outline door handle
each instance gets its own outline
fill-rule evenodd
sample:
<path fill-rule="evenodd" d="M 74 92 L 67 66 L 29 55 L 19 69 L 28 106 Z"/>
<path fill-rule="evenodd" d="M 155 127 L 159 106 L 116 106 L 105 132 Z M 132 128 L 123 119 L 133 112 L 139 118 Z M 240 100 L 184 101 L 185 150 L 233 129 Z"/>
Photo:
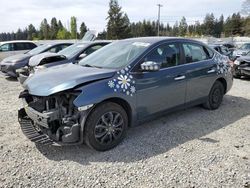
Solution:
<path fill-rule="evenodd" d="M 216 72 L 215 69 L 210 69 L 206 72 L 209 74 Z"/>
<path fill-rule="evenodd" d="M 177 81 L 179 80 L 182 80 L 186 78 L 186 76 L 182 75 L 183 76 L 178 76 L 173 79 Z"/>

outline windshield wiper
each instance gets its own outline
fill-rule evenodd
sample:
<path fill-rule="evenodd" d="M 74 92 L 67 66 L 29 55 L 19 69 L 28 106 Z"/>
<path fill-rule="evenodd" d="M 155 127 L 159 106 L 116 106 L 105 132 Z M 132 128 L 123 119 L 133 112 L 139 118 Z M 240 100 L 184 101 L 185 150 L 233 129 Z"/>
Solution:
<path fill-rule="evenodd" d="M 86 64 L 82 66 L 88 67 L 101 68 L 102 68 L 102 67 L 90 65 L 89 64 Z"/>

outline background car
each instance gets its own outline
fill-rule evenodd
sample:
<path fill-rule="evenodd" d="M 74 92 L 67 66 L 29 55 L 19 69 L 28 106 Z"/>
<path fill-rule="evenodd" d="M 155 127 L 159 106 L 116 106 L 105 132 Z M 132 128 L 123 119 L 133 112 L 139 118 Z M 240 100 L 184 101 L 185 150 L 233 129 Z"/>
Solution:
<path fill-rule="evenodd" d="M 241 78 L 241 76 L 245 76 L 250 77 L 250 52 L 249 52 L 244 56 L 242 56 L 236 59 L 234 62 L 233 76 L 236 78 Z"/>
<path fill-rule="evenodd" d="M 22 53 L 24 53 L 37 47 L 37 46 L 34 42 L 30 41 L 9 41 L 7 42 L 1 42 L 0 45 L 0 61 L 7 57 Z"/>
<path fill-rule="evenodd" d="M 234 60 L 241 56 L 245 56 L 250 50 L 250 43 L 246 43 L 244 44 L 238 49 L 237 49 L 234 51 L 232 57 L 233 55 L 233 60 Z"/>
<path fill-rule="evenodd" d="M 24 133 L 28 138 L 35 142 L 46 144 L 72 145 L 85 143 L 96 150 L 103 151 L 113 148 L 121 142 L 125 136 L 128 127 L 137 125 L 170 111 L 195 105 L 203 104 L 205 108 L 212 110 L 218 109 L 223 100 L 223 96 L 231 89 L 233 81 L 230 60 L 204 44 L 193 40 L 177 38 L 151 37 L 147 38 L 135 38 L 114 42 L 91 54 L 76 64 L 64 64 L 39 71 L 25 81 L 24 90 L 20 95 L 25 107 L 18 111 L 19 122 Z"/>
<path fill-rule="evenodd" d="M 209 45 L 210 47 L 214 49 L 221 54 L 227 56 L 231 59 L 232 57 L 232 53 L 234 53 L 225 46 L 221 44 L 215 44 L 213 45 Z"/>
<path fill-rule="evenodd" d="M 18 79 L 21 84 L 26 80 L 30 73 L 34 73 L 35 70 L 43 69 L 46 68 L 62 64 L 69 63 L 77 63 L 82 59 L 97 50 L 110 43 L 112 41 L 85 41 L 87 42 L 82 42 L 74 44 L 68 47 L 57 53 L 48 53 L 48 52 L 36 55 L 30 58 L 28 66 L 25 67 L 17 70 L 17 75 Z"/>
<path fill-rule="evenodd" d="M 16 72 L 16 70 L 27 65 L 29 61 L 30 58 L 35 55 L 46 52 L 52 52 L 56 53 L 69 46 L 73 44 L 71 43 L 65 42 L 67 43 L 61 43 L 45 44 L 37 47 L 32 50 L 27 52 L 27 53 L 15 55 L 4 59 L 0 62 L 0 71 L 3 75 L 13 77 L 17 77 Z"/>

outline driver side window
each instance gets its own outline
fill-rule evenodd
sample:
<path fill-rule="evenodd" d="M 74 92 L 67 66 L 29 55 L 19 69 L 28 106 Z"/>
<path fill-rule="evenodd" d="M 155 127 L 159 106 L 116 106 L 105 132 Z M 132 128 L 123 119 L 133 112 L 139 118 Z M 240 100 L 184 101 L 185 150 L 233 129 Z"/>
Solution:
<path fill-rule="evenodd" d="M 170 67 L 177 66 L 179 63 L 180 65 L 180 52 L 179 45 L 176 43 L 164 44 L 159 46 L 154 49 L 145 57 L 144 62 L 152 61 L 161 65 L 161 69 Z"/>

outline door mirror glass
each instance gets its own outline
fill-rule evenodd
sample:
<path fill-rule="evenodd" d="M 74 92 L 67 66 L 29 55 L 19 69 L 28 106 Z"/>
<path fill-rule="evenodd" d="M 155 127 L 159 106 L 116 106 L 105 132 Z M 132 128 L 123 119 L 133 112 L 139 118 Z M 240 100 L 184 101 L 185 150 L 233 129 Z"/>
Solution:
<path fill-rule="evenodd" d="M 148 61 L 141 64 L 141 70 L 151 72 L 159 71 L 161 67 L 161 65 L 162 64 L 158 63 L 152 61 Z"/>

